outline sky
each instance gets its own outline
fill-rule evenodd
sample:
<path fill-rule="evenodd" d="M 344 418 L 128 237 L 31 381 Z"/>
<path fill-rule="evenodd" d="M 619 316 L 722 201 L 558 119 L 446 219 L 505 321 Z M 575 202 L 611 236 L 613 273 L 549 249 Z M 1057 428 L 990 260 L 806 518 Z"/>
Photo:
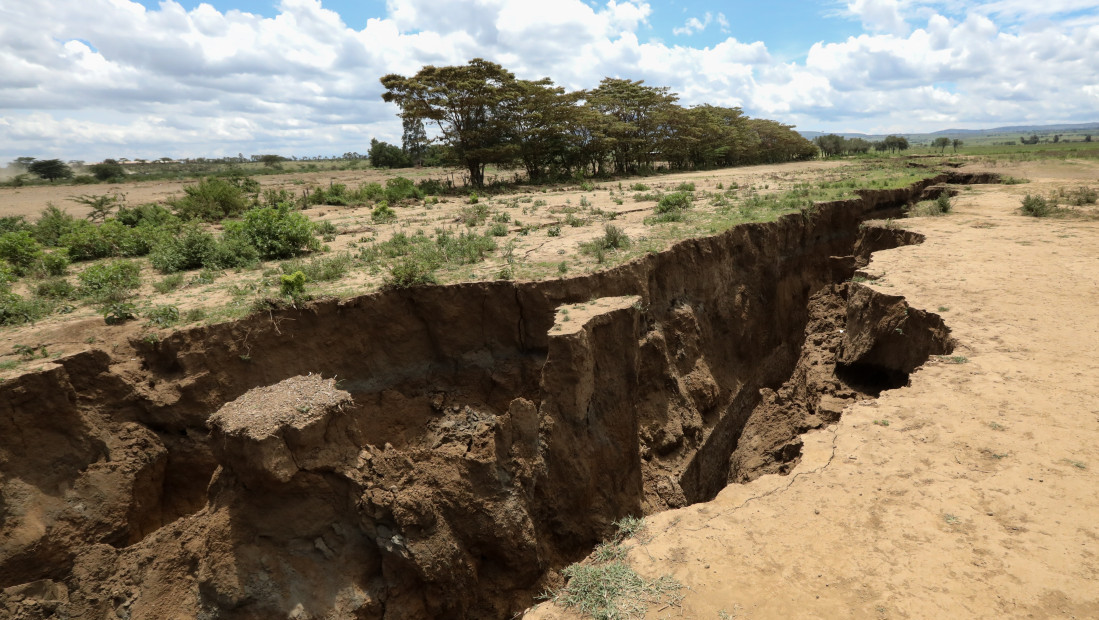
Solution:
<path fill-rule="evenodd" d="M 498 63 L 526 80 L 547 77 L 570 90 L 596 87 L 603 77 L 631 78 L 678 93 L 681 105 L 709 104 L 741 107 L 749 116 L 775 119 L 805 130 L 884 134 L 1028 124 L 1099 121 L 1099 0 L 771 0 L 767 2 L 680 0 L 225 0 L 0 0 L 0 166 L 20 156 L 72 159 L 188 157 L 270 153 L 304 156 L 367 152 L 371 137 L 399 144 L 401 129 L 396 106 L 382 102 L 379 78 L 387 73 L 413 74 L 425 65 L 457 65 L 479 56 Z"/>

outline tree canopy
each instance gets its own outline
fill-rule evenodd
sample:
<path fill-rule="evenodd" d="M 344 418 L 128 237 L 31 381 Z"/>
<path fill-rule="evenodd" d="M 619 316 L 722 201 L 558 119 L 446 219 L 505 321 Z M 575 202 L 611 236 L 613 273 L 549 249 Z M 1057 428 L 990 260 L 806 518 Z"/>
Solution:
<path fill-rule="evenodd" d="M 50 159 L 48 160 L 36 160 L 27 165 L 27 171 L 51 182 L 57 179 L 71 178 L 74 175 L 72 169 L 66 164 L 59 159 Z"/>
<path fill-rule="evenodd" d="M 650 170 L 661 164 L 678 169 L 703 168 L 807 159 L 816 155 L 816 148 L 787 125 L 768 120 L 747 118 L 740 109 L 705 105 L 686 108 L 678 105 L 678 96 L 666 87 L 645 85 L 643 81 L 607 77 L 593 90 L 568 92 L 547 78 L 535 81 L 521 80 L 499 65 L 477 58 L 462 66 L 436 67 L 427 65 L 411 77 L 390 74 L 381 78 L 385 101 L 398 104 L 407 135 L 412 122 L 428 121 L 439 130 L 435 142 L 445 146 L 450 162 L 467 170 L 472 185 L 483 186 L 486 165 L 523 169 L 531 180 L 582 173 L 634 173 Z"/>

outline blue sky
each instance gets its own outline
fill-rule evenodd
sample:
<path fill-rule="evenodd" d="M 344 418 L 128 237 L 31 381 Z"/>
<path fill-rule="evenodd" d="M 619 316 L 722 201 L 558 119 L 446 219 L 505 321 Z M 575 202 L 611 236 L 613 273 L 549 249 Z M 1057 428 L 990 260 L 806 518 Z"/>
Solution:
<path fill-rule="evenodd" d="M 1094 0 L 774 0 L 765 3 L 688 0 L 378 0 L 210 0 L 51 0 L 51 11 L 21 0 L 0 1 L 0 164 L 22 155 L 94 161 L 106 157 L 211 156 L 275 152 L 290 155 L 322 155 L 367 150 L 371 138 L 400 141 L 395 107 L 381 101 L 380 76 L 391 72 L 411 74 L 426 64 L 459 64 L 478 56 L 500 63 L 523 78 L 549 77 L 569 89 L 592 88 L 606 75 L 671 87 L 685 106 L 706 103 L 741 107 L 751 116 L 771 118 L 808 130 L 883 133 L 1099 120 L 1099 8 Z"/>
<path fill-rule="evenodd" d="M 862 32 L 858 19 L 844 16 L 841 3 L 788 0 L 712 2 L 697 0 L 674 0 L 650 3 L 653 11 L 649 27 L 642 34 L 672 44 L 689 44 L 695 46 L 711 46 L 731 36 L 741 41 L 765 41 L 773 54 L 788 60 L 804 59 L 811 43 L 824 40 L 840 40 Z M 384 14 L 386 7 L 383 0 L 324 0 L 323 6 L 338 13 L 348 26 L 357 29 L 365 27 L 367 20 Z M 221 11 L 238 10 L 273 18 L 279 14 L 277 0 L 213 0 L 206 3 Z M 707 13 L 712 16 L 708 28 L 691 34 L 675 34 L 674 29 L 683 27 L 691 17 L 704 21 Z M 192 10 L 204 2 L 193 0 L 175 0 L 186 9 Z M 159 9 L 160 0 L 141 0 L 140 4 L 152 10 Z M 725 15 L 728 25 L 724 28 L 715 21 L 719 13 Z M 589 6 L 598 7 L 600 2 L 586 1 Z"/>

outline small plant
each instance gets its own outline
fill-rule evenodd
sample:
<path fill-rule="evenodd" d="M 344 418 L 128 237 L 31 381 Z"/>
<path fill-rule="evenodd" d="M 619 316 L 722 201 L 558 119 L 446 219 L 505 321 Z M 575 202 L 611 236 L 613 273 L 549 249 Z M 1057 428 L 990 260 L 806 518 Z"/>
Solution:
<path fill-rule="evenodd" d="M 153 284 L 153 287 L 156 292 L 162 294 L 166 294 L 176 290 L 184 285 L 184 275 L 180 273 L 170 275 L 166 276 L 161 280 Z"/>
<path fill-rule="evenodd" d="M 314 230 L 316 234 L 320 235 L 325 242 L 330 242 L 334 241 L 338 231 L 335 225 L 330 220 L 324 220 L 314 223 Z"/>
<path fill-rule="evenodd" d="M 887 427 L 890 425 L 890 421 L 886 419 L 882 419 L 880 420 L 873 420 L 873 424 L 878 425 L 883 427 Z"/>
<path fill-rule="evenodd" d="M 580 189 L 583 191 L 594 191 L 595 187 L 593 183 L 586 181 L 580 182 Z"/>
<path fill-rule="evenodd" d="M 285 297 L 296 299 L 303 297 L 305 292 L 306 275 L 301 271 L 297 271 L 291 274 L 285 274 L 280 276 L 280 293 Z"/>
<path fill-rule="evenodd" d="M 471 193 L 468 198 L 468 203 L 472 205 L 479 203 L 479 199 L 476 193 Z"/>
<path fill-rule="evenodd" d="M 496 237 L 502 237 L 507 235 L 509 231 L 507 225 L 502 223 L 497 222 L 492 225 L 489 229 L 489 234 Z"/>
<path fill-rule="evenodd" d="M 949 364 L 963 364 L 969 361 L 965 356 L 949 356 L 943 355 L 937 357 L 941 362 Z"/>
<path fill-rule="evenodd" d="M 117 325 L 136 318 L 136 308 L 132 303 L 124 302 L 115 302 L 106 306 L 103 311 L 104 320 L 109 325 Z"/>
<path fill-rule="evenodd" d="M 636 192 L 644 192 L 649 190 L 650 188 L 649 186 L 643 183 L 638 182 L 631 185 L 629 189 Z"/>
<path fill-rule="evenodd" d="M 988 423 L 989 428 L 996 431 L 1005 431 L 1006 427 L 1002 425 L 997 422 L 993 421 L 993 422 Z"/>
<path fill-rule="evenodd" d="M 955 525 L 960 524 L 961 520 L 958 516 L 948 513 L 942 515 L 945 522 L 950 525 Z"/>
<path fill-rule="evenodd" d="M 1021 205 L 1020 210 L 1023 215 L 1034 217 L 1045 217 L 1051 214 L 1055 211 L 1056 207 L 1045 198 L 1039 195 L 1026 194 Z"/>
<path fill-rule="evenodd" d="M 556 237 L 560 236 L 561 232 L 561 226 L 557 224 L 547 227 L 547 235 L 550 237 Z"/>
<path fill-rule="evenodd" d="M 20 356 L 21 360 L 28 361 L 38 358 L 37 357 L 45 358 L 48 357 L 48 352 L 44 345 L 31 346 L 18 344 L 13 346 L 13 353 Z"/>
<path fill-rule="evenodd" d="M 372 221 L 376 223 L 389 223 L 397 218 L 396 212 L 390 207 L 386 201 L 381 201 L 376 205 L 371 214 Z"/>
<path fill-rule="evenodd" d="M 145 317 L 149 320 L 149 323 L 158 327 L 169 327 L 179 322 L 180 318 L 180 313 L 178 307 L 174 305 L 159 305 L 145 313 Z"/>
<path fill-rule="evenodd" d="M 613 538 L 599 546 L 589 560 L 564 568 L 563 575 L 568 581 L 564 587 L 551 594 L 542 596 L 564 607 L 601 620 L 614 620 L 627 618 L 642 617 L 649 605 L 662 602 L 669 598 L 673 602 L 682 586 L 669 576 L 663 576 L 655 580 L 646 580 L 624 562 L 628 548 L 623 546 L 624 541 L 637 533 L 626 533 L 622 524 L 624 520 L 618 523 L 619 530 Z M 643 521 L 636 519 L 637 523 L 643 528 Z"/>
<path fill-rule="evenodd" d="M 563 275 L 568 272 L 568 263 L 565 261 L 561 261 L 557 267 L 558 273 Z"/>
<path fill-rule="evenodd" d="M 950 213 L 952 206 L 952 202 L 949 190 L 945 190 L 940 193 L 935 202 L 939 213 L 943 214 Z"/>
<path fill-rule="evenodd" d="M 695 183 L 691 182 L 681 182 L 676 188 L 676 192 L 692 192 L 696 189 Z"/>

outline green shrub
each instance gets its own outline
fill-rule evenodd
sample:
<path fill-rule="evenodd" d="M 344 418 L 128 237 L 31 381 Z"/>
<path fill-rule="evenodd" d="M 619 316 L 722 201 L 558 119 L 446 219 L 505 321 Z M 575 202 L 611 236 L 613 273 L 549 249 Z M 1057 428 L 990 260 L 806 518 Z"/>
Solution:
<path fill-rule="evenodd" d="M 655 210 L 656 214 L 661 214 L 689 209 L 691 206 L 691 198 L 690 193 L 679 191 L 662 196 L 659 200 Z"/>
<path fill-rule="evenodd" d="M 581 243 L 579 247 L 582 254 L 594 256 L 597 262 L 601 264 L 605 261 L 606 250 L 628 248 L 630 244 L 629 238 L 624 231 L 616 226 L 609 224 L 605 226 L 605 233 L 602 238 L 598 238 L 588 242 Z"/>
<path fill-rule="evenodd" d="M 418 189 L 424 194 L 429 195 L 436 195 L 445 194 L 450 188 L 449 184 L 443 182 L 436 179 L 426 179 L 421 181 L 417 185 Z"/>
<path fill-rule="evenodd" d="M 1058 196 L 1065 204 L 1078 207 L 1096 203 L 1099 198 L 1099 191 L 1085 186 L 1081 186 L 1071 190 L 1067 190 L 1062 187 L 1058 192 Z"/>
<path fill-rule="evenodd" d="M 939 213 L 944 214 L 949 213 L 952 208 L 952 202 L 949 190 L 945 190 L 940 193 L 935 202 Z"/>
<path fill-rule="evenodd" d="M 335 225 L 330 220 L 322 220 L 313 224 L 314 232 L 319 235 L 326 242 L 330 242 L 334 241 L 338 231 Z"/>
<path fill-rule="evenodd" d="M 200 268 L 209 263 L 215 251 L 217 242 L 212 233 L 203 230 L 198 224 L 192 223 L 183 227 L 176 235 L 166 236 L 159 241 L 153 248 L 149 256 L 152 266 L 161 273 L 167 274 Z"/>
<path fill-rule="evenodd" d="M 507 225 L 502 223 L 497 222 L 493 224 L 489 229 L 489 234 L 496 237 L 502 237 L 507 235 L 509 231 Z"/>
<path fill-rule="evenodd" d="M 158 327 L 169 327 L 179 322 L 180 318 L 180 312 L 177 306 L 173 305 L 159 305 L 145 312 L 145 316 L 149 321 L 149 323 Z"/>
<path fill-rule="evenodd" d="M 41 265 L 42 269 L 47 276 L 61 276 L 67 274 L 70 263 L 70 259 L 66 248 L 60 248 L 50 252 L 44 253 L 41 260 Z"/>
<path fill-rule="evenodd" d="M 7 261 L 17 275 L 27 275 L 42 259 L 44 254 L 41 246 L 27 229 L 0 234 L 0 259 Z"/>
<path fill-rule="evenodd" d="M 112 159 L 108 159 L 101 163 L 91 165 L 87 168 L 98 181 L 109 181 L 115 179 L 122 179 L 125 175 L 125 171 L 122 165 Z"/>
<path fill-rule="evenodd" d="M 288 258 L 299 255 L 307 251 L 319 249 L 319 243 L 313 235 L 313 226 L 306 216 L 297 212 L 291 212 L 285 205 L 275 208 L 266 207 L 249 210 L 241 222 L 229 222 L 226 226 L 225 237 L 243 239 L 258 251 L 260 257 L 264 260 Z"/>
<path fill-rule="evenodd" d="M 26 222 L 24 216 L 10 216 L 0 217 L 0 234 L 24 230 L 33 230 L 33 226 Z"/>
<path fill-rule="evenodd" d="M 136 307 L 131 303 L 119 301 L 115 301 L 107 304 L 103 311 L 104 320 L 109 325 L 117 325 L 136 318 Z"/>
<path fill-rule="evenodd" d="M 394 210 L 390 207 L 386 201 L 380 201 L 373 210 L 371 216 L 374 223 L 386 223 L 395 220 L 397 216 Z"/>
<path fill-rule="evenodd" d="M 650 188 L 649 186 L 643 183 L 638 182 L 631 185 L 629 189 L 633 191 L 640 192 L 647 192 Z"/>
<path fill-rule="evenodd" d="M 496 241 L 489 235 L 480 235 L 473 232 L 462 231 L 457 237 L 448 232 L 440 230 L 436 232 L 435 244 L 442 251 L 442 260 L 449 263 L 466 264 L 471 264 L 483 261 L 488 254 L 497 248 Z"/>
<path fill-rule="evenodd" d="M 424 194 L 414 183 L 412 180 L 402 177 L 397 177 L 387 180 L 385 190 L 385 199 L 391 203 L 398 203 L 403 200 L 416 199 L 422 199 Z"/>
<path fill-rule="evenodd" d="M 125 260 L 116 260 L 92 265 L 78 275 L 81 296 L 88 298 L 97 303 L 110 303 L 123 301 L 132 295 L 133 291 L 141 286 L 140 267 L 136 262 Z"/>
<path fill-rule="evenodd" d="M 1049 215 L 1055 210 L 1055 206 L 1050 203 L 1047 199 L 1039 195 L 1035 195 L 1027 194 L 1023 199 L 1020 210 L 1025 215 L 1035 217 L 1044 217 Z"/>
<path fill-rule="evenodd" d="M 132 228 L 140 226 L 164 227 L 177 226 L 179 220 L 171 211 L 157 204 L 146 204 L 133 207 L 122 207 L 116 212 L 115 219 L 122 224 Z"/>
<path fill-rule="evenodd" d="M 302 297 L 305 292 L 306 275 L 301 271 L 297 271 L 291 274 L 282 275 L 280 278 L 280 290 L 282 295 L 287 297 L 296 298 Z"/>
<path fill-rule="evenodd" d="M 384 287 L 389 288 L 405 288 L 413 286 L 437 283 L 434 272 L 437 267 L 430 261 L 418 256 L 408 256 L 400 259 L 391 265 L 388 275 L 384 280 Z"/>
<path fill-rule="evenodd" d="M 41 298 L 63 300 L 74 300 L 77 296 L 78 292 L 75 286 L 65 278 L 61 277 L 54 277 L 41 281 L 35 289 L 35 295 Z"/>
<path fill-rule="evenodd" d="M 13 267 L 4 260 L 0 259 L 0 291 L 6 291 L 10 289 L 10 286 L 18 277 Z"/>
<path fill-rule="evenodd" d="M 475 226 L 483 224 L 487 220 L 489 213 L 488 205 L 482 204 L 475 204 L 471 206 L 462 208 L 459 213 L 459 218 L 466 226 Z"/>
<path fill-rule="evenodd" d="M 259 251 L 244 237 L 237 235 L 222 235 L 217 241 L 203 266 L 216 269 L 227 269 L 250 268 L 257 266 L 260 261 Z"/>
<path fill-rule="evenodd" d="M 359 187 L 358 193 L 364 200 L 371 201 L 379 200 L 385 197 L 385 190 L 382 185 L 376 182 L 372 182 Z"/>
<path fill-rule="evenodd" d="M 185 196 L 175 201 L 174 207 L 181 218 L 214 222 L 230 217 L 238 216 L 249 208 L 250 202 L 241 186 L 243 181 L 235 183 L 229 180 L 213 177 L 209 177 L 201 180 L 198 184 L 184 187 Z"/>
<path fill-rule="evenodd" d="M 676 192 L 692 192 L 696 189 L 695 183 L 691 182 L 681 182 L 676 188 Z"/>
<path fill-rule="evenodd" d="M 303 273 L 309 282 L 333 281 L 341 278 L 349 272 L 352 264 L 352 256 L 347 253 L 339 253 L 331 256 L 319 256 L 307 261 L 296 259 L 281 264 L 280 269 L 284 274 L 291 275 L 295 273 Z"/>
<path fill-rule="evenodd" d="M 67 232 L 73 229 L 78 221 L 73 216 L 53 205 L 48 205 L 42 212 L 35 224 L 33 233 L 35 238 L 42 244 L 49 247 L 55 247 L 59 245 L 60 238 Z"/>
<path fill-rule="evenodd" d="M 610 249 L 625 249 L 629 247 L 630 243 L 630 239 L 622 229 L 616 226 L 609 224 L 605 226 L 605 234 L 602 241 L 605 248 Z"/>
<path fill-rule="evenodd" d="M 162 280 L 153 284 L 153 287 L 156 292 L 162 294 L 166 294 L 176 290 L 184 284 L 184 276 L 180 273 L 165 276 Z"/>
<path fill-rule="evenodd" d="M 25 299 L 18 295 L 9 291 L 0 291 L 0 325 L 17 325 L 35 321 L 50 313 L 52 306 L 46 299 Z"/>
<path fill-rule="evenodd" d="M 68 248 L 70 259 L 80 261 L 111 257 L 126 257 L 143 256 L 149 253 L 157 237 L 161 236 L 160 231 L 150 226 L 131 228 L 114 219 L 110 219 L 98 225 L 83 221 L 77 222 L 71 230 L 62 235 L 59 241 L 60 245 Z"/>

